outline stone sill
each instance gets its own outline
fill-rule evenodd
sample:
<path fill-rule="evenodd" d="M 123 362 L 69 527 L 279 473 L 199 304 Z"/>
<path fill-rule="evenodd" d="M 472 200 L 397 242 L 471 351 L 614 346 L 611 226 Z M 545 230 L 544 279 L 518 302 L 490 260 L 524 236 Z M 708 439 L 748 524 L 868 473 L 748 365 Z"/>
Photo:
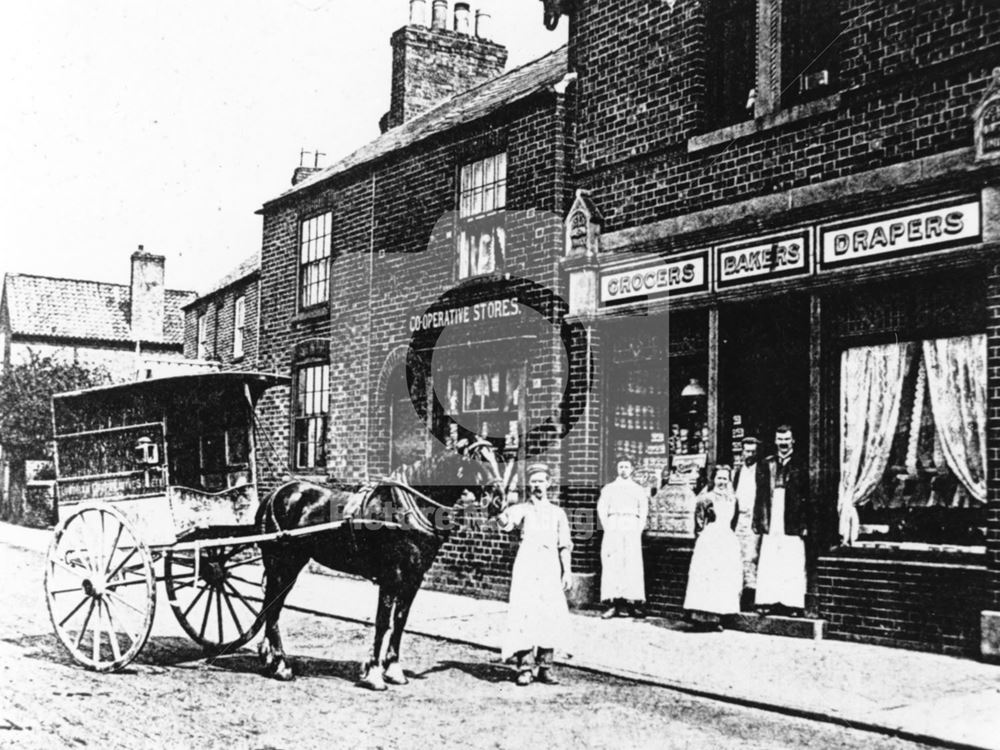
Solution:
<path fill-rule="evenodd" d="M 292 324 L 299 324 L 324 319 L 329 315 L 329 309 L 327 303 L 305 309 L 298 312 L 292 319 Z"/>
<path fill-rule="evenodd" d="M 840 93 L 795 106 L 752 120 L 739 123 L 689 138 L 687 144 L 687 153 L 693 153 L 716 146 L 726 144 L 734 140 L 759 133 L 794 122 L 818 116 L 837 109 L 841 101 Z"/>

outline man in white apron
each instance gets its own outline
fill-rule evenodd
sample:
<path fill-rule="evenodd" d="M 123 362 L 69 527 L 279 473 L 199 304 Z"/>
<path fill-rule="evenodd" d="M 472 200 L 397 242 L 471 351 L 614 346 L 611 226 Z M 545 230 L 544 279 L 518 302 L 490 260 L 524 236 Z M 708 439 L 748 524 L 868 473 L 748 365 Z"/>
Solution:
<path fill-rule="evenodd" d="M 647 491 L 632 479 L 634 465 L 630 457 L 622 456 L 616 461 L 617 478 L 603 488 L 596 508 L 603 531 L 601 551 L 602 572 L 601 583 L 601 599 L 610 603 L 610 608 L 602 615 L 605 619 L 625 614 L 626 608 L 635 617 L 645 616 L 641 606 L 645 600 L 644 573 L 642 554 L 642 534 L 647 522 L 649 497 Z"/>
<path fill-rule="evenodd" d="M 572 547 L 568 520 L 564 511 L 549 501 L 550 474 L 547 465 L 538 462 L 527 468 L 528 500 L 508 507 L 498 518 L 501 529 L 509 532 L 518 527 L 521 531 L 521 542 L 514 563 L 510 588 L 508 618 L 502 645 L 503 659 L 516 657 L 518 665 L 516 683 L 520 686 L 530 685 L 533 678 L 533 667 L 537 666 L 537 682 L 549 684 L 559 683 L 552 670 L 555 645 L 564 643 L 569 631 L 568 608 L 565 593 L 571 586 L 570 555 Z"/>
<path fill-rule="evenodd" d="M 754 506 L 754 531 L 762 535 L 757 577 L 756 604 L 765 611 L 789 612 L 801 613 L 805 607 L 806 571 L 805 538 L 808 528 L 807 475 L 797 456 L 793 456 L 794 440 L 791 427 L 784 425 L 777 428 L 775 438 L 776 455 L 768 458 L 770 477 L 770 493 Z"/>

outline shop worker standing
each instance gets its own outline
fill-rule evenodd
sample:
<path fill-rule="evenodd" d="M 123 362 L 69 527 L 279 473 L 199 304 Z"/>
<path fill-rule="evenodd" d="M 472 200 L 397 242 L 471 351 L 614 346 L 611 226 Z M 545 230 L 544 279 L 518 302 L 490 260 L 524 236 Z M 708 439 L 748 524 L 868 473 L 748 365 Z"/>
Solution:
<path fill-rule="evenodd" d="M 602 489 L 597 506 L 598 515 L 603 531 L 601 551 L 602 574 L 601 581 L 601 599 L 611 604 L 602 616 L 606 619 L 628 613 L 635 617 L 643 617 L 645 613 L 642 608 L 645 596 L 642 550 L 642 533 L 646 525 L 649 501 L 647 491 L 632 479 L 634 465 L 630 457 L 622 455 L 616 461 L 617 478 Z"/>
<path fill-rule="evenodd" d="M 790 425 L 781 425 L 776 429 L 775 440 L 776 454 L 767 459 L 769 474 L 769 492 L 759 494 L 754 510 L 753 531 L 762 535 L 757 576 L 756 604 L 763 610 L 781 614 L 801 613 L 805 607 L 806 573 L 805 538 L 808 526 L 807 472 L 799 457 L 794 452 L 794 437 Z"/>
<path fill-rule="evenodd" d="M 743 591 L 741 597 L 741 610 L 751 610 L 755 597 L 760 538 L 754 529 L 754 520 L 755 507 L 767 504 L 770 491 L 770 473 L 768 469 L 768 462 L 759 455 L 760 441 L 751 435 L 742 439 L 741 465 L 736 468 L 733 477 L 737 506 L 738 518 L 735 532 L 740 542 L 743 566 Z"/>
<path fill-rule="evenodd" d="M 537 667 L 537 682 L 549 684 L 559 683 L 553 672 L 554 647 L 558 645 L 565 646 L 570 624 L 566 594 L 571 585 L 570 554 L 572 546 L 568 521 L 564 511 L 549 501 L 550 477 L 548 466 L 538 462 L 527 468 L 528 500 L 505 509 L 497 519 L 503 531 L 521 530 L 521 541 L 514 563 L 511 581 L 507 624 L 502 646 L 503 659 L 516 657 L 518 666 L 517 685 L 526 686 L 533 681 L 533 667 Z"/>

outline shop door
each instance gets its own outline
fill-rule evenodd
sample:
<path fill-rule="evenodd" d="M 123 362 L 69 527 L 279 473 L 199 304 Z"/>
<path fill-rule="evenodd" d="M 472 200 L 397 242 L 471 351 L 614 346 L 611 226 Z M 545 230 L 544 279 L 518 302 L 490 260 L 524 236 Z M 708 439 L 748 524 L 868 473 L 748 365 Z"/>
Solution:
<path fill-rule="evenodd" d="M 779 300 L 726 307 L 720 312 L 720 345 L 719 358 L 720 380 L 720 460 L 730 463 L 740 452 L 739 442 L 744 435 L 761 439 L 764 456 L 772 453 L 775 428 L 788 423 L 793 429 L 798 453 L 803 456 L 808 449 L 809 403 L 809 308 L 807 296 L 791 296 Z"/>
<path fill-rule="evenodd" d="M 404 464 L 410 464 L 424 457 L 429 434 L 427 426 L 417 413 L 409 393 L 406 376 L 406 367 L 396 367 L 391 376 L 387 395 L 389 410 L 390 442 L 389 469 L 394 469 Z"/>

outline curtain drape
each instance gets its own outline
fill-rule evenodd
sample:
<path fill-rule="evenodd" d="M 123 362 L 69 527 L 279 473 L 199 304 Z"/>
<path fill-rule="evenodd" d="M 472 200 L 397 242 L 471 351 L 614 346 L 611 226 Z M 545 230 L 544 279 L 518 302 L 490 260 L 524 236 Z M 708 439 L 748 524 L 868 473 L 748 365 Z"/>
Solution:
<path fill-rule="evenodd" d="M 956 492 L 956 503 L 965 503 L 970 497 L 975 504 L 986 503 L 986 400 L 987 394 L 986 335 L 978 335 L 923 341 L 923 354 L 935 427 L 947 465 L 960 481 L 967 493 Z"/>
<path fill-rule="evenodd" d="M 857 539 L 859 522 L 856 506 L 869 495 L 881 479 L 886 468 L 899 416 L 904 379 L 912 343 L 898 343 L 887 345 L 855 348 L 844 351 L 841 358 L 841 466 L 838 498 L 839 532 L 844 543 L 851 544 Z"/>

